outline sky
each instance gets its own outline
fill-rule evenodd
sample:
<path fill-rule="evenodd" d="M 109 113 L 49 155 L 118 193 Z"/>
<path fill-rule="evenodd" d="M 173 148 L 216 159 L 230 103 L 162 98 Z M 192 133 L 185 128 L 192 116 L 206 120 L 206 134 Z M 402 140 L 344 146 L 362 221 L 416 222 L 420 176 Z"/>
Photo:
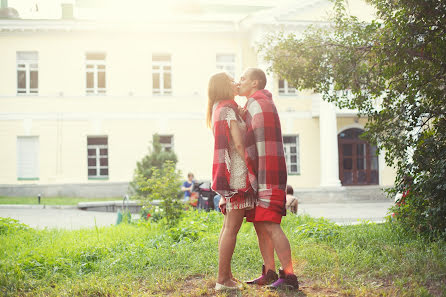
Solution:
<path fill-rule="evenodd" d="M 224 0 L 226 1 L 218 0 L 124 0 L 78 0 L 77 3 L 81 3 L 82 5 L 95 7 L 102 5 L 106 5 L 113 14 L 113 9 L 118 13 L 123 13 L 130 11 L 136 7 L 139 9 L 156 8 L 157 14 L 166 13 L 169 8 L 173 6 L 182 7 L 192 6 L 201 3 L 213 4 L 214 3 L 236 5 L 270 5 L 282 1 L 290 1 L 288 0 L 278 0 L 274 1 L 270 0 Z M 76 3 L 76 0 L 8 0 L 8 6 L 17 9 L 21 18 L 26 19 L 58 19 L 61 15 L 61 3 Z"/>
<path fill-rule="evenodd" d="M 8 0 L 8 6 L 17 9 L 21 18 L 27 19 L 30 18 L 60 18 L 60 6 L 61 0 Z"/>
<path fill-rule="evenodd" d="M 190 12 L 196 12 L 200 10 L 200 4 L 213 5 L 219 4 L 216 9 L 221 14 L 224 5 L 229 6 L 245 6 L 239 12 L 247 12 L 246 7 L 270 7 L 274 6 L 291 7 L 307 7 L 305 14 L 299 17 L 303 19 L 307 18 L 318 19 L 313 15 L 325 15 L 324 11 L 332 5 L 329 0 L 8 0 L 8 6 L 13 7 L 18 10 L 20 17 L 24 19 L 61 19 L 61 3 L 68 3 L 77 4 L 77 7 L 82 6 L 84 9 L 75 11 L 75 17 L 82 19 L 117 19 L 121 20 L 130 19 L 161 19 L 165 16 L 176 16 L 175 12 L 187 10 Z M 364 0 L 348 0 L 348 6 L 353 14 L 364 20 L 369 21 L 373 12 Z M 292 11 L 293 15 L 298 16 L 300 11 Z"/>

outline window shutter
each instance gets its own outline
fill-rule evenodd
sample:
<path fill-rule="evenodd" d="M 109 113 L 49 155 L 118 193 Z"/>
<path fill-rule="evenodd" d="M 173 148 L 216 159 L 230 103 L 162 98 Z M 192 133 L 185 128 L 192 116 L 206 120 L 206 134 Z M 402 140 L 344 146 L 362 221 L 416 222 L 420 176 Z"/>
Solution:
<path fill-rule="evenodd" d="M 17 137 L 17 174 L 18 178 L 39 178 L 39 139 L 36 135 L 36 137 Z"/>

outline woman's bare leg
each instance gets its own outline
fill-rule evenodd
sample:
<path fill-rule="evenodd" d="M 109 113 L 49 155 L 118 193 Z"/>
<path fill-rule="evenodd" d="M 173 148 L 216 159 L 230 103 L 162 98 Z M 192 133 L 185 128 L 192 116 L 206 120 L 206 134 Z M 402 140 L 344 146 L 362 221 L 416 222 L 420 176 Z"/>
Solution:
<path fill-rule="evenodd" d="M 243 221 L 245 210 L 243 209 L 239 210 L 235 209 L 227 212 L 222 230 L 220 234 L 219 245 L 219 262 L 218 277 L 217 282 L 224 285 L 229 286 L 236 286 L 237 284 L 232 280 L 231 265 L 231 261 L 233 253 L 235 248 L 237 235 Z"/>

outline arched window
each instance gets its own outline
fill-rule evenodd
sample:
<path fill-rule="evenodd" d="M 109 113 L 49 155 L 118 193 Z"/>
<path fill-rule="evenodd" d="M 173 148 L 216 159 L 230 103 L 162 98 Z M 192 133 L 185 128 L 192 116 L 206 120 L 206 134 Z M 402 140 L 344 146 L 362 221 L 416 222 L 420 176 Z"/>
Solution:
<path fill-rule="evenodd" d="M 359 137 L 364 131 L 361 129 L 353 128 L 343 131 L 338 134 L 339 168 L 339 175 L 342 185 L 346 186 L 351 185 L 368 185 L 379 184 L 379 177 L 378 158 L 376 154 L 376 146 L 370 144 Z"/>

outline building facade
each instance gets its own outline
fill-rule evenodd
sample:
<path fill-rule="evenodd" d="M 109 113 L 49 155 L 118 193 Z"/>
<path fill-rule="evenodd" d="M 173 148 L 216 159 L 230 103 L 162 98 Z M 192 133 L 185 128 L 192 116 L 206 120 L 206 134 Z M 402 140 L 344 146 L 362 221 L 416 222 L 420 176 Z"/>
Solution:
<path fill-rule="evenodd" d="M 213 134 L 205 125 L 208 79 L 213 73 L 223 70 L 238 78 L 246 67 L 268 68 L 258 52 L 258 45 L 266 33 L 280 30 L 301 34 L 309 22 L 295 15 L 293 20 L 289 18 L 289 6 L 265 5 L 228 5 L 221 8 L 198 6 L 192 11 L 183 11 L 169 17 L 146 20 L 94 20 L 82 18 L 83 0 L 73 6 L 65 6 L 60 19 L 31 19 L 9 18 L 0 19 L 0 196 L 35 195 L 40 192 L 47 196 L 103 196 L 118 197 L 127 193 L 128 182 L 132 179 L 136 163 L 146 154 L 151 146 L 152 134 L 159 133 L 164 149 L 175 151 L 178 157 L 178 168 L 184 173 L 193 172 L 198 180 L 209 180 L 211 176 L 213 149 Z M 290 184 L 296 189 L 312 191 L 327 189 L 335 191 L 356 186 L 384 187 L 393 185 L 394 171 L 386 166 L 382 155 L 375 155 L 375 148 L 359 138 L 367 119 L 358 118 L 355 111 L 341 110 L 321 100 L 321 96 L 311 91 L 298 91 L 275 75 L 269 72 L 267 88 L 271 90 L 280 115 Z M 294 11 L 313 8 L 303 1 L 293 7 Z M 246 98 L 236 98 L 238 104 L 243 105 Z M 321 5 L 327 5 L 327 1 L 319 1 Z"/>

